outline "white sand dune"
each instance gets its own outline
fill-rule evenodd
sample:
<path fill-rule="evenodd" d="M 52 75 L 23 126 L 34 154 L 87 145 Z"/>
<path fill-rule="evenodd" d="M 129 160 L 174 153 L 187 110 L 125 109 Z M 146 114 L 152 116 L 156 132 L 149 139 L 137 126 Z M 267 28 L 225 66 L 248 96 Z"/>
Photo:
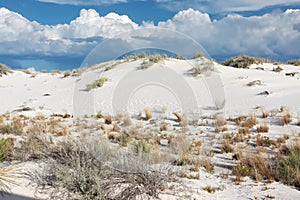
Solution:
<path fill-rule="evenodd" d="M 123 85 L 132 83 L 125 82 L 131 79 L 125 76 L 131 73 L 133 78 L 142 60 L 124 62 L 106 71 L 102 68 L 88 69 L 79 76 L 63 78 L 63 74 L 54 74 L 36 72 L 36 76 L 19 71 L 15 71 L 11 74 L 0 77 L 0 113 L 10 112 L 31 116 L 41 113 L 48 115 L 55 113 L 67 113 L 76 115 L 76 111 L 88 114 L 94 114 L 98 111 L 107 114 L 116 114 L 114 102 L 118 96 L 117 92 L 124 91 Z M 282 106 L 286 107 L 295 119 L 300 116 L 300 106 L 299 102 L 300 96 L 300 67 L 282 64 L 283 71 L 279 72 L 272 71 L 278 66 L 268 63 L 253 65 L 248 69 L 239 69 L 214 63 L 215 73 L 222 82 L 226 101 L 223 111 L 226 117 L 231 117 L 255 113 L 260 116 L 261 111 L 256 107 L 261 106 L 270 112 L 275 112 Z M 168 59 L 162 64 L 155 64 L 148 69 L 137 72 L 136 80 L 148 80 L 150 74 L 175 73 L 185 81 L 192 93 L 184 87 L 177 93 L 172 90 L 178 83 L 179 78 L 175 78 L 172 87 L 149 81 L 130 92 L 126 110 L 133 114 L 137 113 L 148 107 L 159 115 L 164 109 L 170 112 L 175 111 L 182 111 L 182 94 L 193 95 L 189 98 L 195 99 L 198 105 L 197 114 L 208 115 L 219 111 L 215 109 L 216 103 L 210 94 L 215 87 L 209 87 L 202 74 L 196 78 L 188 74 L 190 70 L 197 61 L 193 60 L 184 60 Z M 218 176 L 201 171 L 200 180 L 186 181 L 186 186 L 193 188 L 200 193 L 193 195 L 197 199 L 254 199 L 254 196 L 261 200 L 269 195 L 274 196 L 278 199 L 299 199 L 300 191 L 277 182 L 267 184 L 268 190 L 264 190 L 266 184 L 248 179 L 239 185 L 235 185 L 231 181 L 222 179 Z M 12 193 L 17 196 L 5 197 L 0 197 L 0 199 L 27 199 L 34 198 L 33 188 L 28 187 L 25 180 L 17 180 L 21 184 L 12 188 Z M 274 137 L 292 129 L 295 134 L 300 132 L 299 127 L 286 126 L 286 130 L 279 126 L 273 124 L 269 121 L 263 121 L 270 124 L 270 131 Z M 100 87 L 89 92 L 85 91 L 86 84 L 100 77 L 106 77 L 110 80 Z M 212 195 L 201 189 L 209 185 L 218 187 L 222 189 Z M 250 86 L 246 84 L 259 79 L 260 84 Z M 25 163 L 22 167 L 26 170 L 33 163 Z M 294 76 L 287 76 L 286 73 L 296 72 Z M 163 199 L 172 199 L 167 195 L 162 195 Z M 31 109 L 28 111 L 21 111 L 27 108 Z M 161 72 L 162 68 L 168 71 Z M 255 69 L 259 67 L 265 70 Z M 118 99 L 117 103 L 123 100 Z"/>

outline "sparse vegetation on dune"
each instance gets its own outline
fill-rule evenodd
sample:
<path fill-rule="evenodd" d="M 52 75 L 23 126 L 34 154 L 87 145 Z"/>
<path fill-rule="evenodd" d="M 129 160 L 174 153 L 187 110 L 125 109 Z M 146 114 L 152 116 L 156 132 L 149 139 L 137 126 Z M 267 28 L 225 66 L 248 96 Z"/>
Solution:
<path fill-rule="evenodd" d="M 290 146 L 291 147 L 282 146 L 280 151 L 274 157 L 270 157 L 265 154 L 259 154 L 247 153 L 243 155 L 243 156 L 239 158 L 240 162 L 238 165 L 233 168 L 233 174 L 236 175 L 236 180 L 241 182 L 241 178 L 245 176 L 249 176 L 254 178 L 258 180 L 266 179 L 271 182 L 275 180 L 279 181 L 288 185 L 291 185 L 300 188 L 300 147 L 299 142 L 295 144 Z"/>
<path fill-rule="evenodd" d="M 7 74 L 12 73 L 12 71 L 9 67 L 4 64 L 1 64 L 0 62 L 0 77 L 2 77 L 4 75 L 9 75 Z"/>
<path fill-rule="evenodd" d="M 38 191 L 43 190 L 49 186 L 53 188 L 51 195 L 51 199 L 62 199 L 66 198 L 71 199 L 124 199 L 157 198 L 161 190 L 165 187 L 167 182 L 171 180 L 165 172 L 152 168 L 145 157 L 136 156 L 132 154 L 124 153 L 111 148 L 104 141 L 92 142 L 85 141 L 84 143 L 76 140 L 70 140 L 61 144 L 58 150 L 44 161 L 46 165 L 41 171 L 34 171 L 30 177 L 37 185 Z"/>
<path fill-rule="evenodd" d="M 287 61 L 287 64 L 298 66 L 300 66 L 300 59 L 298 60 L 293 60 Z"/>
<path fill-rule="evenodd" d="M 260 64 L 270 62 L 266 59 L 256 57 L 252 57 L 243 55 L 240 56 L 236 56 L 238 57 L 231 58 L 227 60 L 223 63 L 222 64 L 226 66 L 229 66 L 237 68 L 248 68 L 253 64 Z"/>
<path fill-rule="evenodd" d="M 107 83 L 108 79 L 107 77 L 103 77 L 99 79 L 94 81 L 94 82 L 91 83 L 86 85 L 86 91 L 92 91 L 90 90 L 95 89 L 103 86 L 106 81 Z"/>

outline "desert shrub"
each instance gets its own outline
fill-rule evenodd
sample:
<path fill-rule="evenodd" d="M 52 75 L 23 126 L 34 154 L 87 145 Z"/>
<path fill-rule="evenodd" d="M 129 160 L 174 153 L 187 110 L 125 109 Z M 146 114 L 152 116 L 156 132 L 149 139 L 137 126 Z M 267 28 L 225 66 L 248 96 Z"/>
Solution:
<path fill-rule="evenodd" d="M 132 138 L 128 133 L 124 132 L 121 133 L 121 134 L 116 137 L 117 142 L 121 145 L 121 146 L 126 147 L 128 144 L 132 139 Z"/>
<path fill-rule="evenodd" d="M 150 54 L 152 55 L 142 54 L 144 55 L 140 54 L 142 55 L 138 57 L 140 58 L 144 58 L 144 59 L 140 66 L 140 69 L 147 69 L 151 66 L 156 63 L 163 63 L 166 58 L 165 56 L 158 54 Z"/>
<path fill-rule="evenodd" d="M 252 174 L 253 174 L 253 170 L 250 166 L 243 164 L 245 163 L 241 163 L 236 166 L 234 166 L 232 171 L 233 175 L 235 175 L 236 176 L 235 181 L 236 181 L 240 182 L 242 177 L 249 176 Z"/>
<path fill-rule="evenodd" d="M 289 60 L 291 61 L 287 61 L 287 65 L 288 64 L 296 66 L 300 66 L 300 60 Z"/>
<path fill-rule="evenodd" d="M 234 67 L 237 68 L 249 68 L 250 65 L 255 64 L 261 64 L 267 62 L 268 62 L 268 60 L 261 58 L 255 57 L 251 57 L 242 55 L 240 56 L 239 56 L 232 58 L 229 59 L 224 62 L 223 65 L 228 66 Z"/>
<path fill-rule="evenodd" d="M 297 144 L 292 146 L 288 148 L 285 152 L 285 154 L 281 154 L 277 156 L 275 164 L 276 168 L 276 179 L 288 185 L 296 186 L 296 187 L 300 188 L 300 145 L 299 143 Z"/>
<path fill-rule="evenodd" d="M 51 144 L 43 137 L 39 135 L 30 133 L 28 134 L 27 134 L 24 140 L 19 143 L 21 143 L 21 147 L 17 148 L 16 151 L 16 155 L 19 159 L 24 160 L 39 159 L 44 157 L 46 153 L 51 153 L 51 147 L 50 149 Z"/>
<path fill-rule="evenodd" d="M 12 157 L 14 146 L 14 142 L 12 138 L 8 138 L 6 139 L 1 139 L 0 142 L 0 162 L 2 162 L 6 160 L 8 160 Z"/>
<path fill-rule="evenodd" d="M 86 89 L 87 91 L 91 91 L 93 89 L 101 87 L 105 84 L 104 83 L 108 81 L 108 78 L 104 77 L 103 77 L 99 79 L 94 81 L 94 82 L 91 83 L 86 85 Z"/>
<path fill-rule="evenodd" d="M 272 167 L 272 160 L 268 158 L 263 157 L 261 154 L 254 154 L 250 153 L 250 154 L 243 156 L 240 160 L 240 164 L 234 167 L 233 170 L 233 174 L 236 175 L 237 179 L 238 179 L 245 176 L 249 176 L 257 180 L 259 180 L 266 179 L 270 181 L 274 180 L 274 171 Z"/>
<path fill-rule="evenodd" d="M 134 141 L 132 144 L 132 148 L 134 153 L 141 155 L 145 153 L 150 153 L 151 149 L 151 148 L 150 144 L 145 141 L 147 140 L 142 139 L 140 140 Z"/>
<path fill-rule="evenodd" d="M 273 68 L 273 71 L 276 72 L 281 72 L 283 69 L 279 66 L 275 67 L 277 68 Z"/>
<path fill-rule="evenodd" d="M 0 77 L 2 77 L 2 75 L 9 75 L 7 74 L 12 73 L 12 71 L 9 67 L 4 64 L 1 64 L 0 62 Z"/>
<path fill-rule="evenodd" d="M 50 196 L 51 199 L 81 199 L 86 200 L 93 199 L 97 200 L 112 199 L 118 199 L 122 200 L 129 199 L 158 198 L 159 193 L 169 178 L 166 174 L 156 169 L 153 169 L 147 161 L 147 159 L 122 152 L 117 153 L 102 141 L 96 142 L 91 142 L 85 141 L 84 143 L 76 140 L 69 140 L 59 145 L 59 148 L 55 155 L 45 158 L 42 170 L 33 171 L 30 175 L 31 180 L 37 184 L 37 191 L 42 191 L 50 187 L 52 188 Z"/>
<path fill-rule="evenodd" d="M 68 70 L 66 71 L 64 71 L 63 74 L 63 78 L 65 78 L 71 76 L 71 72 Z"/>
<path fill-rule="evenodd" d="M 5 124 L 0 125 L 0 133 L 3 134 L 10 134 L 21 135 L 23 132 L 23 128 L 19 123 L 11 122 L 13 123 Z"/>

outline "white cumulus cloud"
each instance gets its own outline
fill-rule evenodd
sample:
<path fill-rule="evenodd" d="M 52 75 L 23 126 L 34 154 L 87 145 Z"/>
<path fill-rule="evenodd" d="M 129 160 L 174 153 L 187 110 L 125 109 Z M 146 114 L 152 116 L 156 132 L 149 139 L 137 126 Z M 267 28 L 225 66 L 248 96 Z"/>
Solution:
<path fill-rule="evenodd" d="M 0 8 L 0 54 L 11 54 L 15 55 L 28 54 L 39 54 L 48 56 L 66 54 L 81 54 L 87 50 L 90 45 L 96 45 L 97 43 L 96 38 L 110 38 L 122 33 L 135 29 L 139 26 L 130 20 L 127 16 L 123 15 L 121 16 L 115 13 L 110 13 L 105 16 L 101 16 L 93 9 L 88 10 L 82 9 L 79 16 L 68 24 L 59 24 L 54 26 L 42 25 L 37 22 L 28 20 L 22 16 L 5 8 Z"/>
<path fill-rule="evenodd" d="M 229 15 L 219 20 L 211 20 L 208 15 L 192 9 L 187 9 L 189 10 L 181 11 L 172 18 L 164 22 L 160 22 L 157 26 L 165 28 L 170 28 L 186 34 L 190 36 L 203 45 L 208 52 L 213 56 L 222 57 L 239 54 L 247 54 L 271 57 L 269 58 L 281 59 L 286 57 L 299 56 L 298 52 L 300 51 L 300 33 L 299 29 L 300 25 L 300 10 L 290 10 L 280 13 L 276 13 L 266 14 L 262 16 L 257 16 L 245 17 L 238 15 Z"/>
<path fill-rule="evenodd" d="M 236 55 L 243 54 L 267 57 L 272 59 L 283 60 L 293 58 L 299 58 L 300 46 L 300 10 L 287 10 L 284 12 L 276 12 L 258 16 L 245 17 L 238 15 L 229 15 L 218 20 L 212 20 L 208 14 L 192 9 L 189 9 L 178 12 L 173 18 L 158 23 L 157 27 L 174 30 L 189 36 L 202 45 L 212 58 L 221 59 Z M 82 9 L 78 17 L 69 23 L 50 26 L 41 24 L 34 21 L 30 21 L 19 14 L 11 11 L 5 8 L 0 8 L 0 58 L 15 57 L 19 60 L 26 59 L 26 57 L 56 60 L 55 58 L 63 58 L 72 60 L 75 56 L 83 59 L 99 42 L 106 38 L 116 38 L 120 34 L 146 27 L 156 27 L 153 23 L 145 23 L 141 25 L 136 24 L 127 15 L 119 15 L 115 13 L 110 13 L 105 16 L 100 16 L 99 13 L 92 9 Z M 136 35 L 136 39 L 146 46 L 153 47 L 157 45 L 162 44 L 176 49 L 176 45 L 182 49 L 184 44 L 175 39 L 175 41 L 169 34 L 151 35 L 147 36 L 147 30 L 144 35 Z M 120 40 L 120 44 L 116 44 L 112 49 L 108 49 L 106 53 L 113 51 L 117 48 L 121 49 L 121 43 L 124 45 L 133 45 Z"/>
<path fill-rule="evenodd" d="M 64 4 L 77 5 L 98 5 L 109 4 L 124 3 L 128 1 L 126 0 L 38 0 L 36 1 L 44 2 L 60 4 Z"/>
<path fill-rule="evenodd" d="M 191 8 L 196 9 L 202 12 L 215 13 L 243 12 L 244 11 L 256 11 L 268 7 L 285 6 L 300 5 L 299 0 L 249 0 L 225 0 L 227 1 L 221 0 L 188 0 L 184 1 L 180 0 L 154 0 L 162 6 L 170 10 L 177 11 L 184 9 Z"/>

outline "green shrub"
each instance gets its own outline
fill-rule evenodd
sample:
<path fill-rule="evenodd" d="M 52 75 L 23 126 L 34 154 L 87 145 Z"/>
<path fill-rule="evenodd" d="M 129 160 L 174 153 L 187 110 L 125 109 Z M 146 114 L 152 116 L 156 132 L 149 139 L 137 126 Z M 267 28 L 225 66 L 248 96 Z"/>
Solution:
<path fill-rule="evenodd" d="M 132 139 L 132 138 L 128 133 L 124 132 L 123 132 L 118 136 L 116 138 L 117 141 L 121 146 L 126 147 L 128 144 Z"/>
<path fill-rule="evenodd" d="M 0 125 L 0 133 L 3 134 L 10 134 L 21 135 L 23 133 L 23 129 L 22 126 L 16 123 L 13 123 L 13 122 L 9 124 L 4 124 Z"/>
<path fill-rule="evenodd" d="M 104 84 L 104 83 L 108 81 L 108 79 L 109 78 L 103 77 L 99 79 L 94 81 L 94 82 L 91 83 L 86 85 L 86 90 L 89 91 L 96 88 L 102 87 Z"/>
<path fill-rule="evenodd" d="M 6 139 L 1 139 L 0 142 L 0 162 L 7 160 L 9 160 L 9 159 L 12 155 L 14 147 L 14 142 L 12 138 L 8 138 Z"/>
<path fill-rule="evenodd" d="M 149 143 L 148 143 L 143 139 L 136 141 L 132 143 L 133 151 L 135 153 L 141 155 L 145 153 L 150 153 L 151 149 L 151 147 Z"/>
<path fill-rule="evenodd" d="M 252 57 L 241 55 L 233 58 L 231 58 L 229 59 L 224 62 L 223 65 L 228 66 L 234 67 L 237 68 L 249 68 L 250 65 L 255 64 L 261 64 L 269 61 L 266 59 L 256 57 Z"/>
<path fill-rule="evenodd" d="M 287 155 L 279 155 L 276 160 L 275 164 L 276 168 L 276 178 L 280 181 L 288 185 L 290 185 L 295 186 L 299 188 L 300 186 L 300 145 L 297 145 L 290 147 L 287 153 Z"/>

